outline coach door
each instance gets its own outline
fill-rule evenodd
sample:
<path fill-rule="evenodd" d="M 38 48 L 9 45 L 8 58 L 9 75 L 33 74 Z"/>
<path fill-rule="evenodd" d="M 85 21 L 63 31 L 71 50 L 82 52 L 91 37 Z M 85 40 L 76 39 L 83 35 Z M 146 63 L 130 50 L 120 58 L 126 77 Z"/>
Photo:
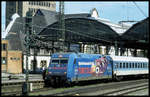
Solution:
<path fill-rule="evenodd" d="M 74 76 L 76 81 L 78 81 L 78 65 L 76 59 L 74 59 L 74 64 L 73 62 L 74 66 Z"/>

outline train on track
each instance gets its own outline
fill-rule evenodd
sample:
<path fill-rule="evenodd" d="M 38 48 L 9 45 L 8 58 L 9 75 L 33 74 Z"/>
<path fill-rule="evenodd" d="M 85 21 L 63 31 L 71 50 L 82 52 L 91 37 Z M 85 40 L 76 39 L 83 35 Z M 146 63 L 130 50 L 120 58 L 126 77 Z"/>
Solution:
<path fill-rule="evenodd" d="M 51 56 L 51 60 L 44 79 L 46 83 L 48 83 L 52 85 L 55 85 L 61 83 L 69 83 L 78 82 L 86 80 L 105 79 L 113 79 L 120 80 L 124 77 L 135 76 L 147 76 L 149 75 L 149 71 L 148 66 L 149 68 L 149 62 L 148 58 L 138 57 L 119 56 L 105 55 L 97 54 L 93 54 L 75 53 L 56 53 Z"/>

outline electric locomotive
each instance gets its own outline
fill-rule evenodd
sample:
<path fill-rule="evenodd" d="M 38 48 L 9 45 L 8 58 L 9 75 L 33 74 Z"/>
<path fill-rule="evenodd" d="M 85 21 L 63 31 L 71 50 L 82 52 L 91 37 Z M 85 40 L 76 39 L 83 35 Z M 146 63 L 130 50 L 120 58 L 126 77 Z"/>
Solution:
<path fill-rule="evenodd" d="M 106 56 L 99 54 L 93 54 L 75 53 L 56 53 L 51 56 L 51 60 L 46 74 L 45 81 L 45 82 L 49 82 L 52 85 L 56 85 L 60 83 L 67 84 L 65 83 L 69 84 L 74 82 L 78 82 L 84 80 L 104 79 L 115 79 L 119 80 L 123 77 L 125 76 L 144 75 L 148 75 L 148 64 L 149 66 L 148 60 L 147 58 L 133 57 L 118 56 L 114 56 L 106 55 Z"/>

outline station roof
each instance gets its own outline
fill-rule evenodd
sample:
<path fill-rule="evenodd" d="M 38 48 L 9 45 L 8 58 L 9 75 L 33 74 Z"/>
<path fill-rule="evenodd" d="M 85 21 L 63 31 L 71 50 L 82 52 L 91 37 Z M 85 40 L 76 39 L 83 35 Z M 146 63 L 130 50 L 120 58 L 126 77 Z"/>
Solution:
<path fill-rule="evenodd" d="M 91 14 L 87 13 L 79 13 L 77 14 L 65 14 L 66 37 L 67 40 L 71 42 L 80 42 L 101 43 L 105 43 L 105 44 L 114 42 L 114 41 L 120 39 L 117 37 L 120 37 L 118 33 L 108 25 L 100 21 L 93 18 L 91 18 Z M 58 39 L 55 37 L 60 37 L 61 35 L 62 34 L 55 29 L 58 29 L 58 13 L 41 9 L 36 12 L 35 16 L 33 16 L 33 31 L 37 33 L 42 36 L 42 35 L 49 36 L 44 39 L 48 40 L 54 40 Z M 149 39 L 149 31 L 148 26 L 149 28 L 149 21 L 148 23 L 149 18 L 146 18 L 146 19 L 134 25 L 121 36 L 121 39 L 127 43 L 131 43 L 133 42 L 135 46 L 136 40 L 138 43 L 144 43 L 140 41 L 142 41 L 145 40 L 147 44 L 150 41 L 145 39 Z M 18 17 L 10 29 L 6 37 L 9 41 L 10 48 L 8 49 L 15 50 L 24 50 L 25 47 L 24 46 L 25 30 L 24 25 L 25 17 Z M 146 27 L 145 28 L 145 29 L 142 28 Z M 51 36 L 53 37 L 48 37 Z"/>
<path fill-rule="evenodd" d="M 148 49 L 148 46 L 147 46 L 149 43 L 149 17 L 135 24 L 124 33 L 121 37 L 121 41 L 123 41 L 125 45 L 125 47 L 137 48 L 142 49 L 144 48 L 145 50 L 145 48 Z"/>
<path fill-rule="evenodd" d="M 149 40 L 149 17 L 135 24 L 129 29 L 121 36 L 123 40 L 138 41 L 140 42 L 141 41 L 149 42 L 148 38 Z"/>
<path fill-rule="evenodd" d="M 65 24 L 66 36 L 66 40 L 72 41 L 75 42 L 101 42 L 112 43 L 112 41 L 116 40 L 118 36 L 120 35 L 116 33 L 112 28 L 105 24 L 101 22 L 96 20 L 97 19 L 93 19 L 88 17 L 83 17 L 79 16 L 81 17 L 70 17 L 66 18 L 65 16 Z M 56 36 L 60 34 L 61 35 L 57 29 L 59 24 L 60 23 L 56 22 L 54 23 L 50 25 L 49 25 L 39 33 L 39 35 L 52 36 L 47 38 L 51 39 L 50 38 L 52 39 L 53 36 Z"/>

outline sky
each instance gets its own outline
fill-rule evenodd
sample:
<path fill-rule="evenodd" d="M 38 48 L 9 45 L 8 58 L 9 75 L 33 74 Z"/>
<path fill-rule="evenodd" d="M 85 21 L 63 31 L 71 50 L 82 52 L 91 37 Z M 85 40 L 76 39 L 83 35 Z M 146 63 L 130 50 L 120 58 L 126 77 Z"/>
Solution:
<path fill-rule="evenodd" d="M 75 1 L 68 1 L 70 2 L 65 2 L 65 14 L 83 13 L 90 13 L 90 11 L 91 9 L 96 8 L 98 12 L 100 18 L 108 19 L 109 20 L 114 23 L 118 23 L 120 21 L 132 20 L 136 21 L 140 21 L 146 18 L 146 17 L 150 17 L 148 16 L 149 14 L 148 1 L 145 1 L 135 2 L 139 7 L 140 8 L 139 10 L 137 7 L 134 3 L 130 1 L 126 2 L 120 1 L 121 2 L 116 1 L 118 2 L 113 1 L 109 2 L 99 1 L 81 1 L 83 2 Z M 1 32 L 4 31 L 5 27 L 5 10 L 6 4 L 3 0 L 3 2 L 1 2 L 1 28 L 2 26 Z M 59 7 L 59 2 L 56 2 L 56 10 L 58 13 Z M 140 11 L 140 9 L 141 9 L 143 12 Z"/>

